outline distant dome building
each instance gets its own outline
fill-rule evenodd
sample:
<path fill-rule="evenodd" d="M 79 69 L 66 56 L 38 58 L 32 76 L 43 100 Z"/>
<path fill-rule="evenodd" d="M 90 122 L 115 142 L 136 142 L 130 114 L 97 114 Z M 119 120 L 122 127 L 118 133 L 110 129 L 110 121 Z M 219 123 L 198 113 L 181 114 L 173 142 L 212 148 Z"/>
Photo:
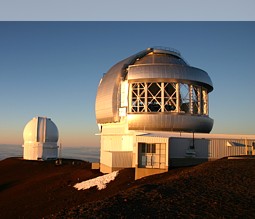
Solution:
<path fill-rule="evenodd" d="M 42 117 L 35 117 L 30 121 L 28 122 L 24 129 L 23 134 L 24 143 L 23 146 L 23 158 L 29 160 L 38 160 L 57 159 L 58 157 L 58 146 L 57 144 L 59 136 L 57 127 L 56 126 L 51 120 L 50 118 Z"/>
<path fill-rule="evenodd" d="M 213 126 L 213 120 L 209 116 L 209 100 L 208 95 L 213 89 L 213 84 L 208 74 L 203 70 L 191 66 L 184 60 L 179 52 L 173 49 L 157 47 L 158 48 L 149 48 L 131 56 L 115 64 L 102 78 L 98 87 L 95 106 L 96 119 L 99 127 L 101 138 L 100 163 L 100 172 L 108 173 L 123 168 L 132 167 L 136 167 L 136 178 L 144 176 L 167 171 L 169 166 L 179 165 L 181 162 L 190 165 L 212 159 L 214 155 L 210 148 L 209 134 Z M 195 139 L 194 134 L 200 133 L 201 139 Z M 215 153 L 215 157 L 220 158 L 224 153 Z M 225 148 L 224 150 L 229 152 L 230 150 Z M 228 144 L 225 141 L 224 146 Z"/>

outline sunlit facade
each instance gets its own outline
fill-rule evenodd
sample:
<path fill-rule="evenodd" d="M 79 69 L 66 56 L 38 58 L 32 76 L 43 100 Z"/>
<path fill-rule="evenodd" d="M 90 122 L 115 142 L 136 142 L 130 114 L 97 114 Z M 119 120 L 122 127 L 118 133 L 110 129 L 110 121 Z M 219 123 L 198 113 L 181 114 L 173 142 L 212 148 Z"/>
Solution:
<path fill-rule="evenodd" d="M 214 89 L 210 78 L 206 72 L 200 69 L 192 67 L 184 61 L 179 52 L 173 49 L 149 48 L 148 49 L 134 55 L 114 65 L 103 77 L 99 85 L 96 101 L 96 116 L 98 124 L 102 124 L 119 122 L 126 116 L 129 130 L 149 130 L 199 132 L 209 133 L 213 125 L 213 121 L 209 116 L 209 93 Z"/>
<path fill-rule="evenodd" d="M 149 48 L 131 56 L 115 64 L 102 78 L 99 84 L 96 99 L 95 112 L 101 138 L 100 163 L 100 170 L 106 173 L 126 167 L 131 167 L 136 168 L 136 178 L 143 176 L 167 171 L 169 166 L 173 165 L 181 160 L 186 160 L 188 164 L 204 161 L 209 159 L 209 149 L 203 153 L 197 153 L 196 149 L 201 146 L 201 150 L 209 146 L 210 141 L 206 140 L 194 140 L 194 134 L 204 133 L 203 138 L 207 138 L 213 126 L 213 120 L 209 116 L 209 95 L 213 88 L 212 82 L 208 74 L 203 70 L 190 66 L 184 59 L 179 52 L 173 49 L 157 47 L 158 48 Z M 185 136 L 184 133 L 188 134 L 187 138 L 192 140 L 183 141 L 182 145 L 173 140 L 173 136 Z M 197 147 L 194 146 L 196 141 Z"/>

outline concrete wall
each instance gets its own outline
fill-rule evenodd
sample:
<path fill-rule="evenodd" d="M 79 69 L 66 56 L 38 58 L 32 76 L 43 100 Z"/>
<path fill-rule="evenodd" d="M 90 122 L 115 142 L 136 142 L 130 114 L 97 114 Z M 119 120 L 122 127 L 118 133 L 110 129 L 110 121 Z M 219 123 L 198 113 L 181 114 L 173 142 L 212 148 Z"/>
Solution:
<path fill-rule="evenodd" d="M 134 144 L 134 137 L 133 133 L 128 130 L 126 121 L 124 119 L 121 123 L 107 124 L 103 124 L 102 127 L 101 139 L 100 160 L 100 171 L 106 173 L 110 173 L 113 169 L 120 168 L 128 168 L 132 167 Z"/>
<path fill-rule="evenodd" d="M 144 168 L 140 168 L 136 167 L 135 172 L 135 178 L 136 180 L 144 177 L 152 175 L 157 174 L 163 173 L 168 171 L 168 168 L 160 169 L 156 168 L 158 169 L 154 168 L 156 169 L 152 168 L 154 169 Z"/>

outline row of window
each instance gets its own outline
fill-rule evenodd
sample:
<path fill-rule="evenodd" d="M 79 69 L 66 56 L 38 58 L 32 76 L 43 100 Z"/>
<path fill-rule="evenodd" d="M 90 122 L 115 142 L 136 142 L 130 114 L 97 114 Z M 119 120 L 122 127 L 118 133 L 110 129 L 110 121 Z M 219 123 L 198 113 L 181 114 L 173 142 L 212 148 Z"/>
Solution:
<path fill-rule="evenodd" d="M 164 170 L 166 163 L 166 153 L 165 155 L 166 144 L 164 143 L 145 143 L 139 142 L 138 145 L 139 155 L 138 159 L 138 163 L 140 168 L 163 168 Z"/>
<path fill-rule="evenodd" d="M 189 84 L 170 82 L 152 82 L 148 83 L 144 82 L 142 83 L 131 83 L 129 86 L 129 112 L 135 113 L 137 112 L 141 113 L 142 112 L 150 113 L 157 112 L 178 112 L 194 114 L 199 114 L 208 115 L 208 93 L 206 89 L 200 86 Z"/>

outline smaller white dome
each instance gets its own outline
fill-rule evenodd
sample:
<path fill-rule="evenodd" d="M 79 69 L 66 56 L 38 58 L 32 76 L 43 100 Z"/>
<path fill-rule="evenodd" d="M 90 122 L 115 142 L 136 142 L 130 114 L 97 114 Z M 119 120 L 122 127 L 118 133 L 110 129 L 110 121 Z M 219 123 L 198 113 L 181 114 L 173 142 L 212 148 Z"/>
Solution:
<path fill-rule="evenodd" d="M 29 121 L 25 127 L 23 132 L 23 136 L 24 142 L 39 142 L 43 143 L 48 142 L 57 142 L 59 137 L 58 130 L 55 124 L 51 120 L 50 118 L 44 117 L 35 117 L 30 121 Z"/>

